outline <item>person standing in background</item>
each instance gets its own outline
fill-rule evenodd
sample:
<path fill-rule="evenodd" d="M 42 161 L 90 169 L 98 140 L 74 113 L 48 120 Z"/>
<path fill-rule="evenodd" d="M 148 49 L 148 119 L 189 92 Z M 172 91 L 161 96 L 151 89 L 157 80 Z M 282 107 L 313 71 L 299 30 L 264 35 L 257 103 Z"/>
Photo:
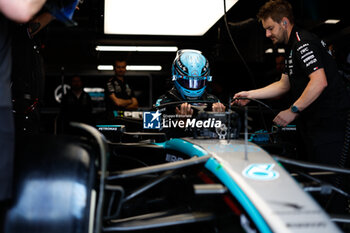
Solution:
<path fill-rule="evenodd" d="M 84 85 L 80 76 L 74 75 L 71 80 L 71 89 L 67 93 L 67 94 L 63 96 L 62 101 L 62 114 L 63 120 L 65 125 L 69 124 L 69 122 L 79 122 L 89 124 L 93 124 L 92 115 L 92 103 L 91 98 L 89 94 L 83 90 Z"/>
<path fill-rule="evenodd" d="M 107 116 L 108 119 L 113 119 L 114 111 L 133 110 L 137 110 L 138 106 L 138 102 L 135 96 L 134 92 L 127 82 L 125 77 L 127 62 L 122 59 L 116 59 L 114 66 L 115 75 L 109 79 L 106 85 L 106 92 L 105 96 L 106 100 Z"/>

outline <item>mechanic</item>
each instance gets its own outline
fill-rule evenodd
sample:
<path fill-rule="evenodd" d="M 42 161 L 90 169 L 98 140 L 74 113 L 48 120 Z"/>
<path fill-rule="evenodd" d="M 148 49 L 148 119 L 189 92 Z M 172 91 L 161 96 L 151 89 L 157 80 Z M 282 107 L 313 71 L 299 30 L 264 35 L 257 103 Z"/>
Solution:
<path fill-rule="evenodd" d="M 43 24 L 36 28 L 36 33 L 50 22 L 54 18 L 47 19 L 42 23 L 40 10 L 48 10 L 53 17 L 61 21 L 68 21 L 72 19 L 73 13 L 78 3 L 78 0 L 65 1 L 63 5 L 57 1 L 36 0 L 34 1 L 12 0 L 0 0 L 0 87 L 0 171 L 0 232 L 2 232 L 2 226 L 3 216 L 11 202 L 11 198 L 13 198 L 13 174 L 15 137 L 13 113 L 11 98 L 11 88 L 10 81 L 11 73 L 17 67 L 13 55 L 13 39 L 18 39 L 14 34 L 14 27 L 15 23 L 24 23 L 39 22 Z M 34 36 L 34 31 L 28 28 L 27 35 Z"/>
<path fill-rule="evenodd" d="M 11 49 L 11 39 L 12 35 L 11 26 L 11 20 L 15 22 L 22 23 L 28 22 L 42 7 L 46 0 L 31 1 L 9 0 L 0 0 L 0 79 L 0 159 L 0 232 L 2 232 L 2 224 L 4 212 L 12 196 L 13 169 L 14 159 L 14 143 L 15 139 L 14 130 L 14 121 L 12 112 L 11 93 L 10 82 L 12 62 Z"/>
<path fill-rule="evenodd" d="M 217 97 L 206 92 L 207 82 L 211 80 L 209 64 L 208 60 L 204 57 L 200 51 L 196 50 L 184 49 L 186 50 L 179 50 L 172 64 L 172 81 L 174 82 L 174 86 L 165 94 L 158 98 L 155 105 L 156 107 L 164 104 L 178 101 L 195 100 L 202 100 L 212 102 L 214 102 L 211 107 L 212 111 L 219 112 L 225 112 L 225 106 L 221 103 Z M 193 106 L 188 103 L 183 103 L 178 107 L 174 107 L 174 109 L 163 109 L 169 113 L 175 113 L 178 115 L 189 116 L 193 116 Z"/>
<path fill-rule="evenodd" d="M 274 118 L 273 122 L 278 125 L 285 126 L 296 120 L 298 131 L 301 135 L 309 160 L 313 162 L 322 163 L 330 165 L 337 165 L 340 157 L 344 141 L 345 125 L 347 112 L 350 106 L 350 101 L 341 79 L 338 74 L 336 63 L 328 51 L 326 44 L 316 36 L 294 25 L 294 19 L 291 5 L 286 0 L 271 0 L 261 7 L 257 16 L 266 32 L 266 37 L 270 38 L 274 44 L 280 43 L 285 44 L 286 52 L 286 58 L 285 71 L 281 74 L 281 79 L 263 88 L 247 91 L 243 91 L 235 94 L 233 103 L 241 105 L 246 105 L 250 100 L 240 100 L 239 97 L 244 97 L 256 99 L 265 99 L 280 96 L 291 90 L 292 98 L 292 106 L 286 110 L 282 111 Z"/>
<path fill-rule="evenodd" d="M 122 59 L 116 59 L 114 66 L 115 75 L 108 80 L 106 90 L 106 97 L 107 119 L 113 119 L 116 111 L 131 110 L 137 110 L 138 106 L 138 101 L 135 96 L 134 92 L 126 81 L 125 75 L 126 71 L 127 62 Z"/>

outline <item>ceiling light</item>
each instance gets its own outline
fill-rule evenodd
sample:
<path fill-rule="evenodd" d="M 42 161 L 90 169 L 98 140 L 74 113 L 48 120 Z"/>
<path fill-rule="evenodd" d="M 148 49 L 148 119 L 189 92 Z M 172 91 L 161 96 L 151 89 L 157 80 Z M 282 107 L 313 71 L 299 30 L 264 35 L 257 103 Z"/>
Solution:
<path fill-rule="evenodd" d="M 127 65 L 126 68 L 126 70 L 131 71 L 158 71 L 162 70 L 162 66 L 158 65 Z M 110 71 L 113 70 L 113 65 L 98 65 L 97 68 L 99 70 L 106 70 Z"/>
<path fill-rule="evenodd" d="M 270 49 L 265 50 L 265 53 L 273 53 L 273 49 L 272 48 L 268 48 Z"/>
<path fill-rule="evenodd" d="M 86 92 L 104 92 L 104 88 L 96 87 L 85 87 L 82 89 Z"/>
<path fill-rule="evenodd" d="M 96 46 L 96 50 L 99 51 L 128 51 L 147 52 L 176 52 L 178 49 L 178 47 L 174 46 L 106 46 L 98 45 L 100 46 Z"/>
<path fill-rule="evenodd" d="M 285 53 L 285 49 L 283 48 L 278 48 L 277 51 L 277 53 L 281 53 L 279 54 Z M 268 49 L 264 51 L 266 52 L 264 53 L 268 54 L 272 53 L 275 51 L 271 48 Z"/>
<path fill-rule="evenodd" d="M 162 70 L 162 67 L 159 65 L 127 65 L 126 70 L 141 71 L 158 71 Z"/>
<path fill-rule="evenodd" d="M 223 1 L 219 0 L 158 0 L 105 0 L 104 25 L 104 34 L 111 34 L 138 35 L 172 35 L 199 36 L 204 34 L 224 15 L 224 10 Z M 227 11 L 239 0 L 226 0 L 226 9 Z"/>
<path fill-rule="evenodd" d="M 339 22 L 341 20 L 335 19 L 329 19 L 325 21 L 325 24 L 335 24 Z"/>
<path fill-rule="evenodd" d="M 97 68 L 99 70 L 113 70 L 113 65 L 98 65 Z"/>

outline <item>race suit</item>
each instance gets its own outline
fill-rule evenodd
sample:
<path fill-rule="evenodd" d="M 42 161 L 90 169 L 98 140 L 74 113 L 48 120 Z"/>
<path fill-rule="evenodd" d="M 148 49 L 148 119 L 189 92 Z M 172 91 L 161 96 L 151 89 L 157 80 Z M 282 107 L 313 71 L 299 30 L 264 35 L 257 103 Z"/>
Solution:
<path fill-rule="evenodd" d="M 157 107 L 163 104 L 175 102 L 180 101 L 186 101 L 177 90 L 174 86 L 173 88 L 163 95 L 158 98 L 155 105 Z M 213 95 L 208 93 L 205 91 L 201 97 L 195 100 L 199 100 L 211 102 L 215 103 L 216 102 L 220 102 L 218 98 L 217 97 Z M 166 107 L 159 110 L 162 112 L 166 112 L 170 114 L 175 114 L 175 110 L 176 106 L 169 106 L 171 107 Z M 211 109 L 211 104 L 208 104 L 208 107 L 210 111 Z"/>
<path fill-rule="evenodd" d="M 170 105 L 162 107 L 161 106 L 161 105 L 169 103 L 171 103 L 179 101 L 186 101 L 177 90 L 174 86 L 171 90 L 170 90 L 165 94 L 158 98 L 156 102 L 155 107 L 160 107 L 159 109 L 160 113 L 169 115 L 175 115 L 176 113 L 175 109 L 176 107 L 180 108 L 181 103 L 180 103 L 176 105 Z M 170 129 L 163 129 L 163 132 L 165 132 L 169 138 L 174 137 L 194 136 L 193 135 L 192 129 L 188 128 L 183 129 L 177 128 L 174 128 Z M 205 109 L 210 111 L 212 107 L 211 103 L 220 102 L 218 98 L 214 95 L 210 94 L 205 91 L 201 97 L 194 100 L 207 101 L 209 102 L 203 104 L 208 105 Z M 196 116 L 198 111 L 195 108 L 194 111 L 193 116 Z M 195 106 L 197 104 L 195 103 L 190 103 L 190 104 Z M 203 105 L 201 104 L 203 103 L 198 103 L 198 104 L 199 105 Z M 195 99 L 190 99 L 193 100 Z"/>

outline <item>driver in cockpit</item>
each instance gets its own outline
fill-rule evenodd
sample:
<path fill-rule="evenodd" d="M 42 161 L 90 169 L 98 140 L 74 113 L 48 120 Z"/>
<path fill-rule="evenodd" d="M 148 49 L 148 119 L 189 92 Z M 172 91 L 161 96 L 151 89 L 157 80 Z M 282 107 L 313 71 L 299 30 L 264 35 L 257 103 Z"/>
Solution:
<path fill-rule="evenodd" d="M 172 106 L 174 109 L 164 108 L 169 113 L 173 113 L 180 115 L 193 116 L 193 107 L 201 105 L 211 104 L 211 110 L 215 112 L 225 112 L 225 107 L 216 96 L 210 94 L 205 90 L 208 82 L 212 81 L 212 76 L 210 76 L 209 62 L 203 55 L 201 51 L 188 49 L 178 51 L 172 65 L 172 79 L 174 86 L 165 94 L 158 98 L 155 105 L 157 107 L 167 103 L 182 101 L 194 101 L 199 100 L 207 103 L 189 103 L 185 102 L 178 106 Z"/>

